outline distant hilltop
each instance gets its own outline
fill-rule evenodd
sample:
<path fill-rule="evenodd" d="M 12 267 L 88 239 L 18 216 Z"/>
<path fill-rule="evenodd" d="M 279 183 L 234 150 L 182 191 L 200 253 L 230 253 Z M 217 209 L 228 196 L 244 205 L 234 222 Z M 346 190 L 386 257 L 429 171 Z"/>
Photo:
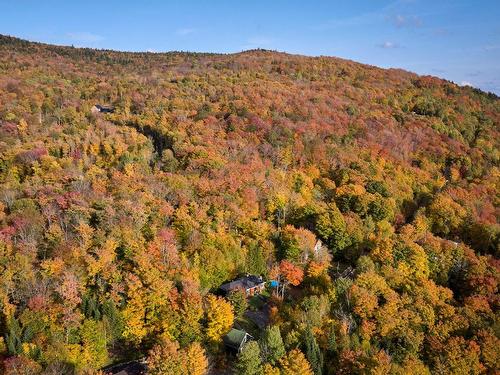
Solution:
<path fill-rule="evenodd" d="M 0 46 L 9 46 L 14 47 L 19 51 L 43 53 L 54 53 L 71 58 L 84 59 L 95 59 L 99 60 L 104 58 L 109 62 L 116 62 L 121 64 L 130 63 L 148 55 L 149 61 L 155 61 L 159 62 L 163 57 L 172 56 L 181 56 L 197 58 L 207 57 L 218 58 L 223 58 L 224 56 L 255 55 L 281 56 L 290 58 L 294 57 L 302 59 L 321 60 L 328 59 L 349 64 L 355 64 L 369 68 L 383 69 L 369 65 L 353 62 L 353 61 L 331 56 L 318 56 L 316 57 L 297 55 L 266 49 L 251 49 L 239 52 L 224 54 L 220 53 L 177 51 L 155 52 L 146 51 L 142 52 L 132 52 L 103 49 L 97 49 L 85 47 L 79 47 L 55 45 L 38 42 L 34 42 L 7 35 L 0 34 Z M 400 69 L 389 68 L 388 71 L 395 71 L 406 72 L 415 78 L 416 74 Z M 446 81 L 445 79 L 435 78 L 439 80 Z M 487 93 L 491 95 L 497 96 L 493 93 Z M 480 89 L 473 88 L 475 91 Z"/>

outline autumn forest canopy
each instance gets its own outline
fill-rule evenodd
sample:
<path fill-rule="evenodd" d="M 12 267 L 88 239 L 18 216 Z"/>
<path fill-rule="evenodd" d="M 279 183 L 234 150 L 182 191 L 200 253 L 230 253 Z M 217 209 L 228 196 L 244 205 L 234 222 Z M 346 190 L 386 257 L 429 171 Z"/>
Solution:
<path fill-rule="evenodd" d="M 236 54 L 166 53 L 131 53 L 45 45 L 0 35 L 0 374 L 98 374 L 115 364 L 143 358 L 150 374 L 180 374 L 231 373 L 252 375 L 335 374 L 496 374 L 500 366 L 499 273 L 500 100 L 496 95 L 436 78 L 394 69 L 388 70 L 331 57 L 307 57 L 257 49 Z M 262 276 L 267 285 L 261 296 L 248 298 L 240 291 L 222 295 L 219 286 L 246 274 Z M 253 336 L 239 354 L 228 351 L 223 339 L 233 326 Z M 265 315 L 266 326 L 258 326 L 250 317 Z M 115 109 L 108 114 L 95 111 L 96 104 Z"/>

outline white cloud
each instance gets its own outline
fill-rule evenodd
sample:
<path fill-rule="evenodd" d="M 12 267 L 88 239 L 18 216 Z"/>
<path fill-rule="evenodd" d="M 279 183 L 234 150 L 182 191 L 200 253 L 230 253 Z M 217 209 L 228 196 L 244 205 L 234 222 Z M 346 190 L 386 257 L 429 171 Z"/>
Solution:
<path fill-rule="evenodd" d="M 463 81 L 459 84 L 462 86 L 465 86 L 474 87 L 473 84 L 467 81 Z"/>
<path fill-rule="evenodd" d="M 384 43 L 377 45 L 379 47 L 385 49 L 394 49 L 402 47 L 397 43 L 389 41 L 385 41 Z"/>
<path fill-rule="evenodd" d="M 397 14 L 393 16 L 388 16 L 387 19 L 392 22 L 395 26 L 399 28 L 406 27 L 419 27 L 422 25 L 422 21 L 419 16 L 413 15 L 408 16 L 408 15 Z"/>
<path fill-rule="evenodd" d="M 196 32 L 196 29 L 194 28 L 180 28 L 175 31 L 175 34 L 181 36 L 186 36 L 192 34 Z"/>
<path fill-rule="evenodd" d="M 385 21 L 391 22 L 398 27 L 420 27 L 423 23 L 421 18 L 416 15 L 407 15 L 399 12 L 406 10 L 409 3 L 413 3 L 418 0 L 395 0 L 377 10 L 358 14 L 350 17 L 332 19 L 324 23 L 313 25 L 311 26 L 311 30 L 322 31 L 338 28 L 367 26 L 372 25 L 377 25 Z"/>
<path fill-rule="evenodd" d="M 437 28 L 433 30 L 432 34 L 435 36 L 446 36 L 450 34 L 450 30 L 442 27 L 443 28 Z"/>
<path fill-rule="evenodd" d="M 487 45 L 483 47 L 483 50 L 486 51 L 493 51 L 499 49 L 500 49 L 500 45 Z"/>
<path fill-rule="evenodd" d="M 94 34 L 90 32 L 72 32 L 67 34 L 68 37 L 72 40 L 76 42 L 85 43 L 95 43 L 104 40 L 104 37 L 100 35 Z"/>

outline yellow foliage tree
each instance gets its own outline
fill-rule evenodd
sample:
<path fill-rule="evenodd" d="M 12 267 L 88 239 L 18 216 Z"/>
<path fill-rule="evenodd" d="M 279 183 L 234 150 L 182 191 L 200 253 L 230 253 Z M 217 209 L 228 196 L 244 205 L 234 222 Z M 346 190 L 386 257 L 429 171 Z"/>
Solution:
<path fill-rule="evenodd" d="M 313 375 L 311 368 L 309 363 L 302 352 L 298 349 L 294 349 L 285 356 L 280 360 L 281 370 L 281 375 Z"/>
<path fill-rule="evenodd" d="M 234 313 L 231 304 L 222 297 L 217 297 L 213 295 L 208 295 L 206 302 L 206 306 L 207 326 L 206 333 L 209 340 L 213 342 L 218 342 L 224 334 L 225 335 L 231 328 L 234 321 Z"/>
<path fill-rule="evenodd" d="M 445 236 L 457 230 L 465 218 L 467 212 L 463 207 L 448 196 L 442 194 L 437 196 L 427 210 L 427 214 L 432 223 L 432 229 L 434 233 Z"/>
<path fill-rule="evenodd" d="M 274 367 L 268 363 L 264 365 L 263 370 L 263 375 L 280 375 L 280 371 L 279 368 L 275 367 Z"/>
<path fill-rule="evenodd" d="M 148 374 L 155 375 L 203 375 L 207 373 L 208 362 L 204 350 L 199 343 L 196 342 L 185 348 L 180 349 L 178 342 L 165 339 L 162 342 L 154 346 L 147 357 L 148 369 Z"/>
<path fill-rule="evenodd" d="M 125 325 L 123 334 L 124 338 L 136 344 L 138 344 L 147 333 L 147 330 L 144 323 L 145 307 L 141 291 L 143 287 L 138 277 L 130 274 L 128 282 L 128 302 L 123 314 Z"/>
<path fill-rule="evenodd" d="M 186 365 L 189 375 L 204 375 L 207 371 L 208 365 L 208 361 L 205 355 L 205 351 L 204 350 L 199 343 L 195 342 L 186 349 Z"/>

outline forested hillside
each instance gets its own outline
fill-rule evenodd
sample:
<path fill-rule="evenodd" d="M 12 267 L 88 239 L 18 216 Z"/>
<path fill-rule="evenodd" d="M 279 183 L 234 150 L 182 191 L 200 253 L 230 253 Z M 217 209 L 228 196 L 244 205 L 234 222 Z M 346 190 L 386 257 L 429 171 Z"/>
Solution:
<path fill-rule="evenodd" d="M 495 374 L 500 367 L 499 270 L 500 101 L 497 96 L 432 77 L 423 77 L 400 70 L 386 70 L 331 57 L 309 57 L 259 50 L 226 55 L 190 53 L 130 53 L 51 46 L 0 36 L 0 349 L 1 372 L 8 374 L 93 374 L 114 363 L 146 357 L 150 374 L 198 374 L 232 371 L 241 374 Z M 223 298 L 217 291 L 221 284 L 244 274 L 262 275 L 265 280 L 279 280 L 283 291 L 268 289 L 265 294 L 268 328 L 254 327 L 243 312 L 255 303 L 235 294 Z M 222 338 L 234 324 L 251 332 L 254 338 L 237 357 L 225 350 Z M 115 107 L 114 113 L 93 113 L 94 104 Z"/>

